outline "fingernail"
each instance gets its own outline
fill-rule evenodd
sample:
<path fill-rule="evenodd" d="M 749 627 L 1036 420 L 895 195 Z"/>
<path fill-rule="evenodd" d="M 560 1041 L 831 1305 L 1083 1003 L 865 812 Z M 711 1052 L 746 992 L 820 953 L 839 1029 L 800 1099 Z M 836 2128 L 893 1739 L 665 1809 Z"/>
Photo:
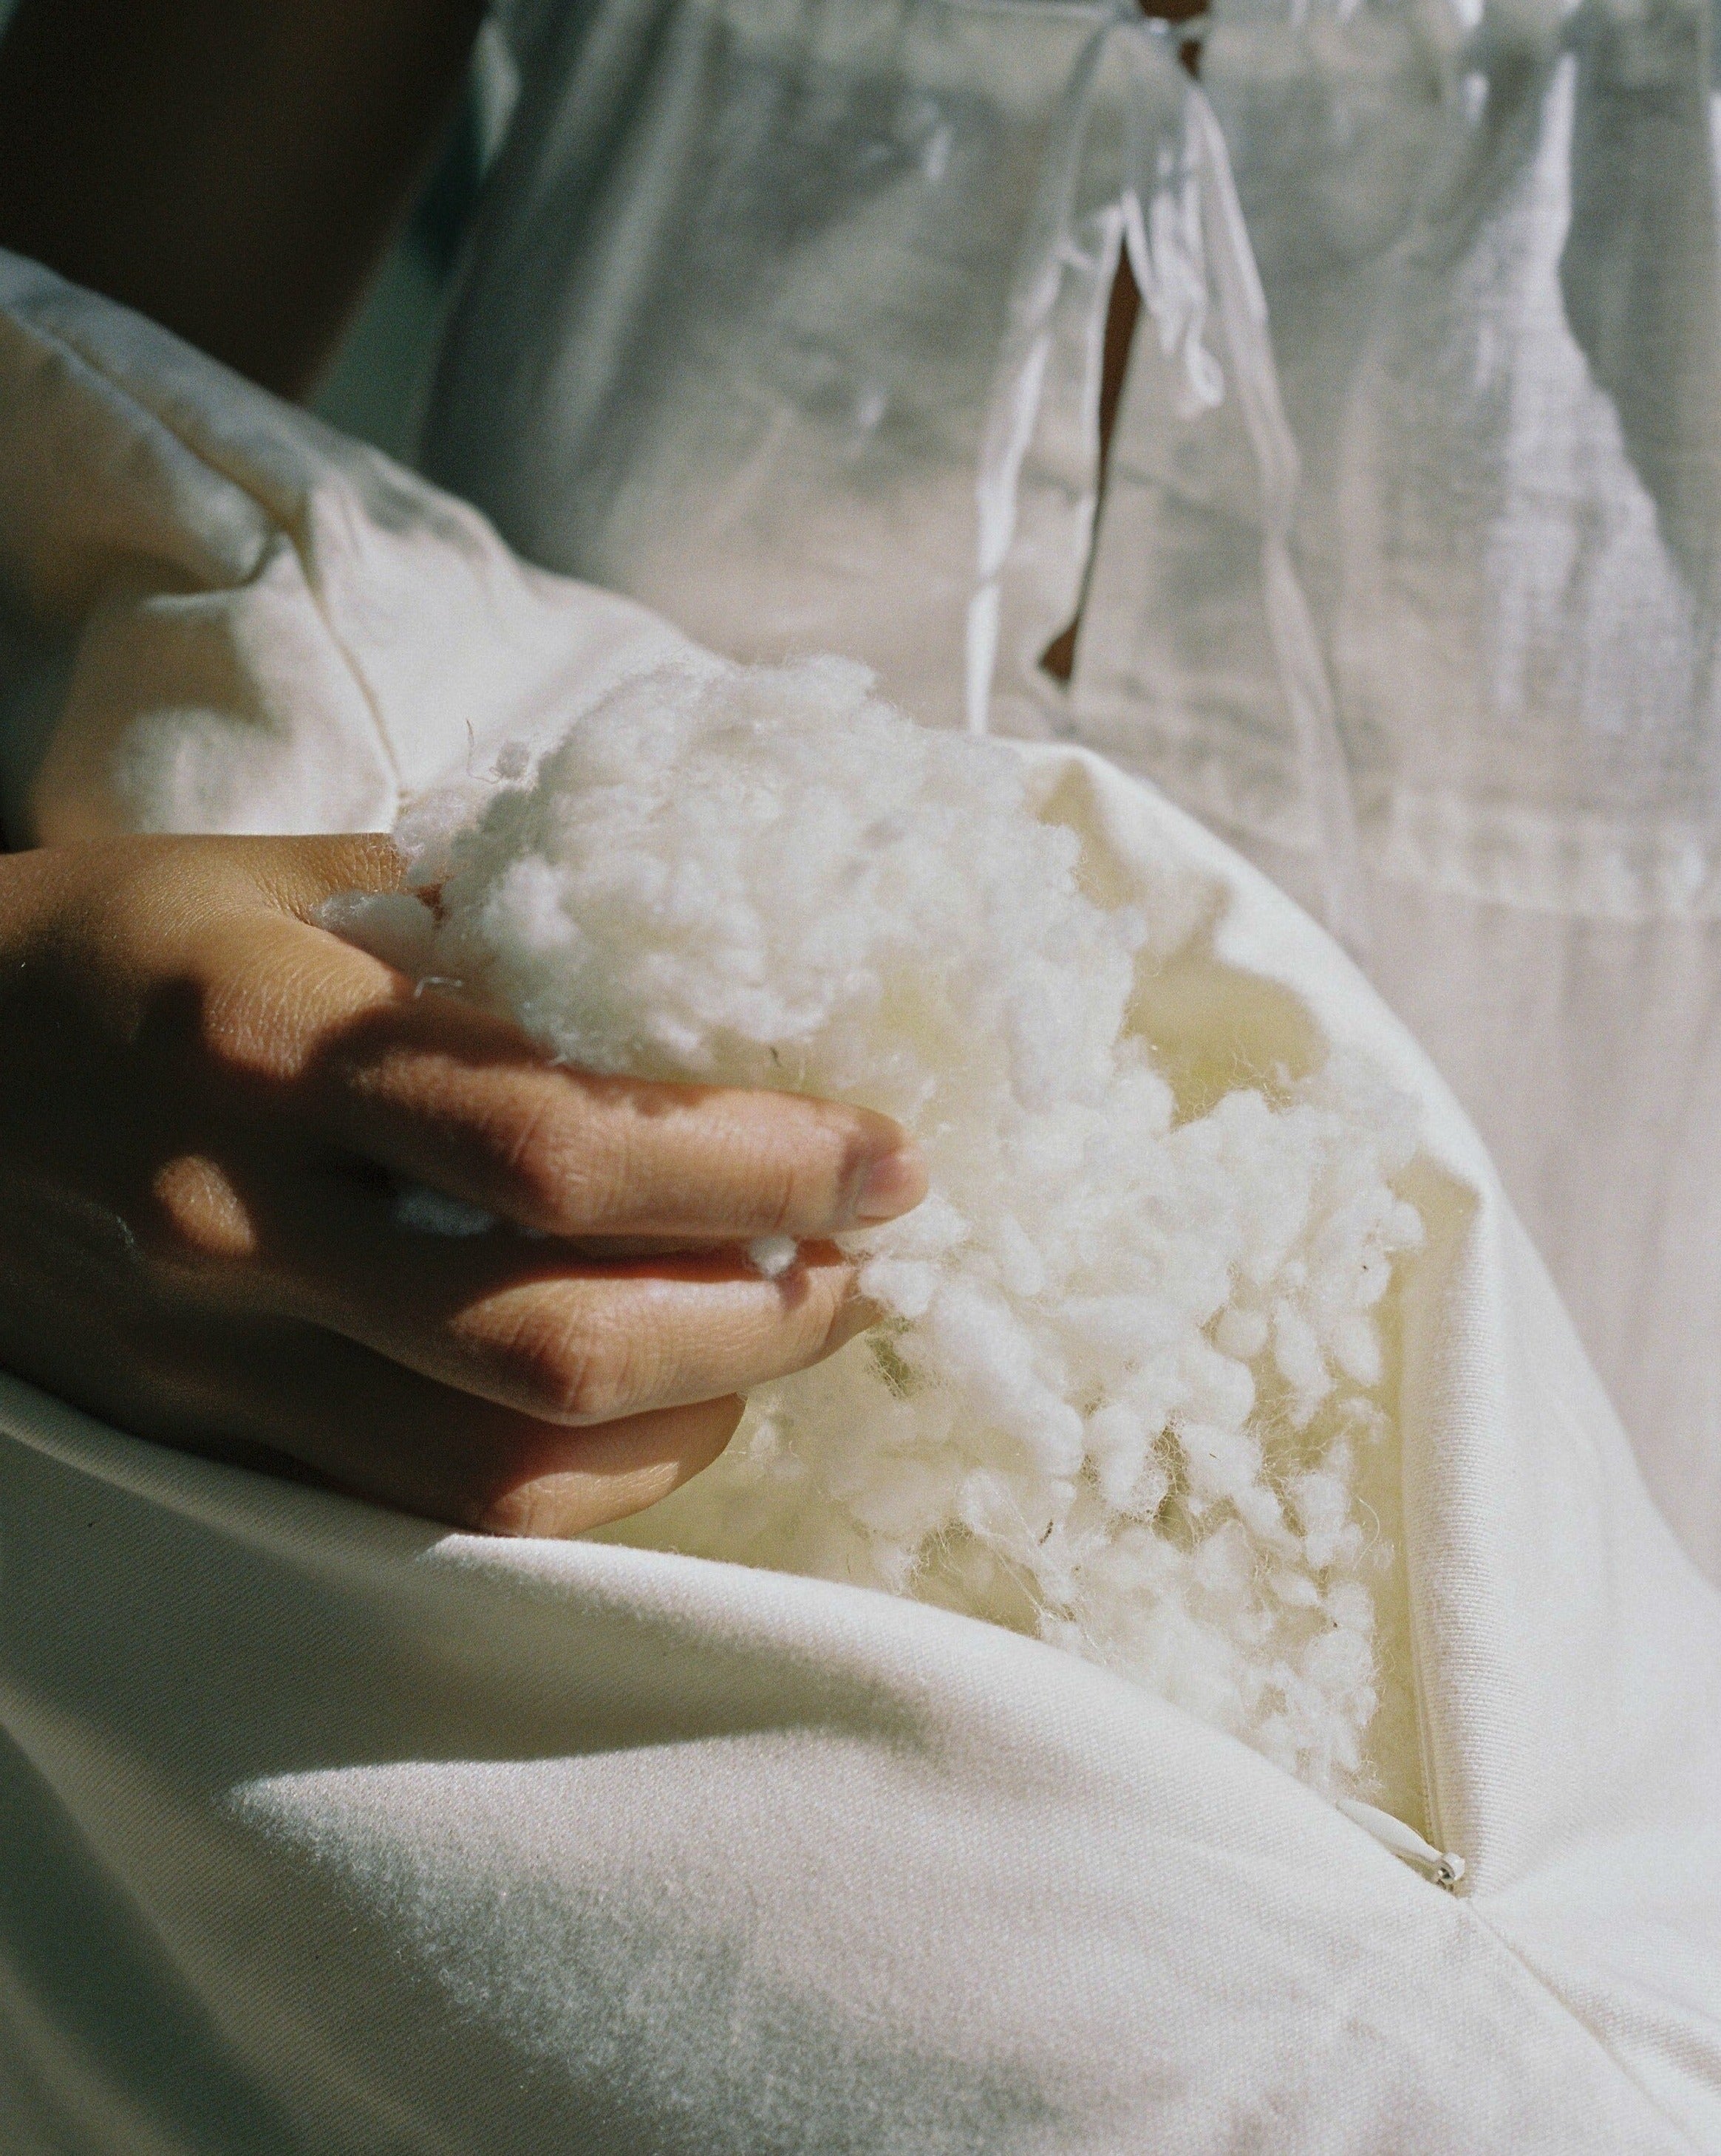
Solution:
<path fill-rule="evenodd" d="M 896 1217 L 919 1203 L 927 1190 L 927 1174 L 923 1155 L 919 1147 L 910 1142 L 871 1162 L 861 1182 L 855 1204 L 855 1218 L 860 1221 L 877 1221 Z"/>

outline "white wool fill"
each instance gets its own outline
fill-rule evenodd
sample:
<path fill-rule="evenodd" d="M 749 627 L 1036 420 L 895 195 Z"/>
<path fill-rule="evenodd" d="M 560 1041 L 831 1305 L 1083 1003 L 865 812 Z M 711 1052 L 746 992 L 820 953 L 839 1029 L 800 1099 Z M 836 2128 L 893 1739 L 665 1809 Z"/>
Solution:
<path fill-rule="evenodd" d="M 1420 1241 L 1418 1215 L 1392 1187 L 1415 1146 L 1411 1110 L 1373 1072 L 1336 1061 L 1297 1081 L 1280 1073 L 1181 1113 L 1165 1061 L 1129 1024 L 1134 989 L 1199 930 L 1203 893 L 1171 868 L 1153 907 L 1107 906 L 1082 888 L 1077 834 L 1030 812 L 1020 759 L 1003 746 L 916 727 L 876 699 L 864 670 L 823 660 L 635 679 L 583 716 L 533 767 L 516 752 L 493 785 L 429 801 L 403 830 L 418 885 L 440 886 L 437 916 L 388 901 L 347 907 L 347 932 L 511 1014 L 555 1055 L 595 1070 L 795 1089 L 884 1110 L 916 1133 L 930 1162 L 932 1194 L 902 1220 L 847 1238 L 885 1322 L 816 1368 L 759 1389 L 724 1457 L 670 1498 L 614 1532 L 634 1542 L 908 1593 L 1029 1631 L 1095 1660 L 1236 1734 L 1325 1792 L 1370 1788 L 1364 1740 L 1382 1689 L 1376 1604 L 1393 1559 L 1377 1491 L 1396 1481 L 1392 1390 L 1377 1317 L 1396 1255 Z"/>

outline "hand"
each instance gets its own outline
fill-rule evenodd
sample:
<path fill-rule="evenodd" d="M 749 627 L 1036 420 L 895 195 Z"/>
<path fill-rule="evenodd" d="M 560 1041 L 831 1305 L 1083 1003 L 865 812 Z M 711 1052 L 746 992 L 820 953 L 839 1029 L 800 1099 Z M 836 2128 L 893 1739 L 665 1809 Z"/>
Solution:
<path fill-rule="evenodd" d="M 552 1067 L 516 1029 L 448 997 L 416 993 L 403 976 L 309 923 L 334 891 L 393 887 L 401 864 L 385 839 L 128 839 L 0 858 L 0 1364 L 133 1431 L 187 1449 L 322 1481 L 454 1524 L 509 1532 L 570 1534 L 649 1505 L 717 1455 L 740 1417 L 739 1391 L 825 1356 L 869 1321 L 841 1253 L 813 1239 L 786 1274 L 768 1281 L 747 1262 L 742 1245 L 767 1232 L 812 1239 L 917 1204 L 926 1186 L 918 1154 L 884 1117 L 795 1096 L 600 1079 Z M 397 1219 L 401 1188 L 417 1182 L 496 1216 L 490 1229 L 457 1238 L 410 1234 Z"/>

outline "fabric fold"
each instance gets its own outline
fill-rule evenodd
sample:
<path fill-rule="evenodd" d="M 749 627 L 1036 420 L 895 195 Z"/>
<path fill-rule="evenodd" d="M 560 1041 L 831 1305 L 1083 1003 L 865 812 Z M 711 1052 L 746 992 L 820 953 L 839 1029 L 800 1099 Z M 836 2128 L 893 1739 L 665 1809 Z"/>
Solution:
<path fill-rule="evenodd" d="M 1169 865 L 1211 892 L 1208 940 L 1179 978 L 1141 983 L 1159 1020 L 1222 1067 L 1363 1054 L 1417 1101 L 1422 1122 L 1415 1199 L 1431 1232 L 1402 1288 L 1403 1523 L 1428 1830 L 1467 1864 L 1458 1896 L 1417 1877 L 1356 1824 L 1241 1745 L 1102 1672 L 1000 1629 L 858 1589 L 629 1548 L 475 1540 L 148 1445 L 0 1379 L 0 2119 L 8 2148 L 160 2156 L 256 2149 L 754 2156 L 775 2151 L 1198 2152 L 1270 2143 L 1289 2156 L 1721 2150 L 1721 1604 L 1678 1552 L 1481 1143 L 1425 1057 L 1329 937 L 1256 870 L 1149 789 L 1081 750 L 1023 748 L 1041 809 L 1078 830 L 1098 886 L 1152 906 Z M 0 287 L 0 364 L 95 461 L 73 485 L 0 398 L 0 465 L 36 486 L 0 490 L 0 567 L 30 637 L 70 653 L 53 748 L 23 794 L 39 828 L 168 828 L 188 812 L 266 829 L 301 783 L 324 816 L 391 818 L 402 795 L 511 732 L 564 726 L 618 672 L 698 652 L 645 609 L 522 567 L 474 515 L 43 273 L 8 263 Z"/>

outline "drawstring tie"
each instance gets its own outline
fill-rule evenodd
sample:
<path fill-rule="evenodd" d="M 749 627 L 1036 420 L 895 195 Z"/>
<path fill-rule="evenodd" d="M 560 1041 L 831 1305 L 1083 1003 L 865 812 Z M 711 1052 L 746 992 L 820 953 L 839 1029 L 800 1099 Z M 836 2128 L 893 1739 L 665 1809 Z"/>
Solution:
<path fill-rule="evenodd" d="M 1290 552 L 1301 462 L 1285 415 L 1269 335 L 1267 311 L 1220 127 L 1205 94 L 1169 57 L 1170 37 L 1184 44 L 1200 24 L 1163 25 L 1142 18 L 1132 0 L 1119 0 L 1080 56 L 1049 131 L 1040 195 L 1025 269 L 1017 280 L 977 478 L 978 575 L 967 624 L 967 713 L 971 731 L 985 732 L 999 634 L 1000 579 L 1015 533 L 1020 472 L 1035 429 L 1051 346 L 1051 319 L 1062 277 L 1096 80 L 1108 52 L 1122 49 L 1133 79 L 1126 120 L 1121 242 L 1165 355 L 1179 365 L 1179 417 L 1193 418 L 1221 403 L 1230 381 L 1255 459 L 1261 493 L 1262 592 L 1277 677 L 1292 724 L 1299 780 L 1318 848 L 1322 909 L 1329 928 L 1357 955 L 1368 947 L 1367 919 L 1354 799 L 1326 664 Z M 1165 126 L 1168 73 L 1180 87 L 1174 131 Z M 1208 346 L 1211 326 L 1228 367 Z"/>

